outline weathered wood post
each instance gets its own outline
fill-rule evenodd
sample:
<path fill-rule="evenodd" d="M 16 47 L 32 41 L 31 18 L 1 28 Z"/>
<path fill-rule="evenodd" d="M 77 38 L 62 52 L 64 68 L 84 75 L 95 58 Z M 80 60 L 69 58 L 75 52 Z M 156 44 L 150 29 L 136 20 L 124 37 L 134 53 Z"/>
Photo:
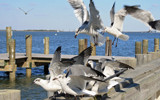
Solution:
<path fill-rule="evenodd" d="M 16 77 L 16 71 L 15 58 L 15 40 L 13 39 L 9 39 L 8 43 L 9 41 L 9 65 L 13 66 L 12 67 L 12 71 L 10 72 L 9 73 L 9 77 L 10 81 L 15 81 Z"/>
<path fill-rule="evenodd" d="M 30 78 L 31 76 L 32 62 L 32 35 L 26 35 L 26 50 L 27 62 L 26 75 L 27 78 Z"/>
<path fill-rule="evenodd" d="M 92 51 L 91 56 L 96 56 L 96 45 L 95 47 L 94 43 L 90 42 L 91 48 L 92 46 Z"/>
<path fill-rule="evenodd" d="M 160 39 L 156 38 L 154 40 L 154 52 L 160 51 L 159 50 L 159 40 Z"/>
<path fill-rule="evenodd" d="M 110 38 L 108 37 L 106 37 L 106 43 L 105 52 L 105 56 L 111 56 L 112 54 L 112 41 L 108 39 Z"/>
<path fill-rule="evenodd" d="M 108 52 L 109 48 L 109 37 L 106 37 L 106 41 L 105 50 L 105 56 L 108 56 L 109 50 Z"/>
<path fill-rule="evenodd" d="M 88 46 L 88 41 L 89 40 L 85 39 L 85 48 L 84 46 L 85 50 Z"/>
<path fill-rule="evenodd" d="M 112 56 L 112 40 L 109 40 L 109 51 L 108 49 L 109 53 L 108 51 L 108 56 Z"/>
<path fill-rule="evenodd" d="M 9 53 L 9 41 L 12 37 L 12 32 L 11 27 L 6 27 L 6 41 L 7 53 Z"/>
<path fill-rule="evenodd" d="M 142 63 L 142 58 L 143 60 L 142 53 L 142 46 L 141 42 L 135 42 L 135 56 L 137 60 L 137 65 L 143 64 Z"/>
<path fill-rule="evenodd" d="M 79 39 L 79 53 L 81 53 L 85 48 L 85 39 Z"/>
<path fill-rule="evenodd" d="M 143 45 L 142 43 L 143 48 L 142 46 L 142 52 L 143 54 L 147 54 L 148 52 L 148 40 L 143 40 Z"/>
<path fill-rule="evenodd" d="M 141 46 L 141 42 L 136 42 L 135 45 L 135 54 L 142 54 Z"/>
<path fill-rule="evenodd" d="M 49 37 L 45 37 L 44 40 L 44 54 L 49 54 Z M 49 64 L 45 64 L 44 67 L 44 73 L 45 75 L 48 74 L 49 71 L 48 70 Z"/>

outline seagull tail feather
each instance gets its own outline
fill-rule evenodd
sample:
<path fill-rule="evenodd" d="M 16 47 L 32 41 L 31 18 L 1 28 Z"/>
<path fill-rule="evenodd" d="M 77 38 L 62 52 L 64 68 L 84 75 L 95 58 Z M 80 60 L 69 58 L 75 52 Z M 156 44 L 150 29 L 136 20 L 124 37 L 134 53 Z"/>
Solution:
<path fill-rule="evenodd" d="M 124 34 L 121 34 L 118 38 L 122 40 L 127 41 L 129 38 L 129 36 Z"/>
<path fill-rule="evenodd" d="M 106 39 L 105 38 L 102 34 L 98 34 L 98 39 L 97 43 L 99 43 L 96 45 L 101 46 L 105 43 Z M 92 35 L 91 37 L 90 40 L 93 44 L 94 43 L 94 39 Z"/>

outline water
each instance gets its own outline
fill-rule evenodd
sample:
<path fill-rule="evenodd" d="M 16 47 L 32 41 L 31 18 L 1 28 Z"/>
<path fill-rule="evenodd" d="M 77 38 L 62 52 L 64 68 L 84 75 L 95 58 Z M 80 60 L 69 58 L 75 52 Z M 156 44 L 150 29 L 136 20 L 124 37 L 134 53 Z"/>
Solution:
<path fill-rule="evenodd" d="M 62 46 L 62 54 L 74 55 L 78 54 L 78 39 L 81 39 L 86 38 L 89 40 L 89 36 L 84 34 L 79 34 L 76 40 L 74 37 L 74 33 L 72 32 L 61 32 L 57 33 L 53 32 L 28 32 L 14 31 L 13 33 L 13 37 L 16 41 L 16 52 L 19 53 L 24 53 L 25 51 L 25 35 L 32 35 L 32 52 L 35 53 L 44 53 L 44 48 L 43 41 L 44 37 L 49 37 L 50 41 L 49 40 L 50 48 L 50 54 L 53 54 L 55 50 L 58 46 Z M 21 99 L 24 100 L 42 100 L 46 98 L 47 98 L 47 93 L 44 89 L 37 85 L 33 84 L 33 80 L 38 77 L 42 78 L 46 78 L 43 74 L 43 66 L 41 66 L 32 69 L 32 78 L 30 79 L 25 78 L 25 72 L 26 74 L 25 68 L 20 68 L 18 67 L 16 74 L 16 79 L 15 83 L 10 83 L 5 72 L 0 72 L 0 89 L 17 89 L 21 90 Z M 154 38 L 160 38 L 160 34 L 158 33 L 125 33 L 130 36 L 130 40 L 126 41 L 119 40 L 118 45 L 118 47 L 113 46 L 112 49 L 112 55 L 115 56 L 127 56 L 134 57 L 135 55 L 135 42 L 137 41 L 141 41 L 144 39 L 148 39 L 149 41 L 149 47 L 148 51 L 150 52 L 154 51 Z M 6 53 L 6 32 L 4 31 L 0 31 L 0 53 Z M 105 55 L 105 45 L 95 48 L 97 49 L 96 54 L 99 55 Z M 114 37 L 108 34 L 105 34 L 105 36 L 109 36 L 112 41 Z M 89 41 L 88 40 L 88 45 L 89 43 Z"/>

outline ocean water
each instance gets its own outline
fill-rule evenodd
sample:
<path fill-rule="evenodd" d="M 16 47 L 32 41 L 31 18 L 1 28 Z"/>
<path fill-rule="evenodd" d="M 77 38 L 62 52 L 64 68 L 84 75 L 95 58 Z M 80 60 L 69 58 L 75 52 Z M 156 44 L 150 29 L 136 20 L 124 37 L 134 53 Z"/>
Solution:
<path fill-rule="evenodd" d="M 28 35 L 32 35 L 32 52 L 35 53 L 44 53 L 44 49 L 43 40 L 45 37 L 49 37 L 49 42 L 50 46 L 49 51 L 50 49 L 50 54 L 53 54 L 55 50 L 58 46 L 62 46 L 62 54 L 74 55 L 78 54 L 78 39 L 82 39 L 87 38 L 88 40 L 88 44 L 90 44 L 89 41 L 90 37 L 87 35 L 83 34 L 79 34 L 77 38 L 75 40 L 73 32 L 58 32 L 60 33 L 52 32 L 28 32 L 18 31 L 14 31 L 13 34 L 12 38 L 16 40 L 16 52 L 19 53 L 25 53 L 25 36 Z M 0 89 L 17 89 L 21 90 L 21 99 L 24 100 L 42 100 L 46 98 L 47 98 L 47 93 L 44 89 L 37 85 L 33 84 L 33 80 L 38 77 L 43 78 L 45 78 L 45 75 L 43 75 L 43 66 L 41 66 L 32 69 L 32 78 L 28 79 L 25 76 L 26 73 L 25 68 L 18 68 L 16 74 L 17 77 L 15 82 L 14 83 L 9 81 L 7 73 L 3 72 L 0 72 Z M 135 42 L 137 41 L 141 41 L 144 39 L 148 39 L 149 41 L 149 46 L 148 51 L 150 52 L 154 51 L 154 38 L 160 38 L 160 33 L 146 33 L 134 32 L 130 32 L 128 33 L 124 33 L 130 36 L 129 40 L 127 41 L 118 40 L 118 47 L 115 47 L 115 45 L 112 46 L 112 55 L 115 56 L 127 56 L 134 57 L 135 55 Z M 0 53 L 6 53 L 6 32 L 4 31 L 0 31 Z M 104 45 L 100 47 L 96 47 L 96 54 L 99 55 L 105 55 L 105 45 Z M 113 41 L 114 37 L 106 33 L 105 32 L 104 36 L 109 36 Z"/>

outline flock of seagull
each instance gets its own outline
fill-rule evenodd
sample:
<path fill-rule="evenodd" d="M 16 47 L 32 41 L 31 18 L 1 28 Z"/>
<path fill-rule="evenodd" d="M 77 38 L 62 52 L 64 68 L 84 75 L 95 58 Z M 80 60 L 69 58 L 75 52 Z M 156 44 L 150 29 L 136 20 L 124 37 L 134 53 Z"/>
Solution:
<path fill-rule="evenodd" d="M 122 33 L 123 27 L 123 22 L 126 16 L 129 15 L 141 21 L 146 25 L 149 27 L 149 31 L 151 31 L 153 29 L 159 31 L 160 31 L 160 20 L 154 20 L 154 18 L 150 12 L 139 8 L 141 6 L 139 5 L 135 5 L 131 6 L 125 5 L 124 8 L 120 9 L 119 11 L 115 13 L 115 1 L 110 11 L 111 22 L 111 26 L 110 27 L 104 26 L 104 25 L 100 17 L 99 12 L 96 8 L 94 4 L 93 0 L 90 0 L 89 8 L 89 12 L 87 9 L 83 1 L 84 0 L 68 0 L 68 1 L 73 8 L 74 10 L 75 15 L 80 22 L 81 24 L 81 26 L 76 30 L 75 37 L 76 38 L 79 33 L 83 33 L 87 34 L 91 36 L 90 40 L 97 46 L 97 45 L 100 46 L 104 44 L 105 43 L 105 39 L 101 33 L 105 33 L 106 32 L 114 36 L 115 38 L 112 44 L 114 44 L 114 42 L 116 39 L 117 37 L 116 47 L 117 45 L 118 39 L 120 39 L 126 41 L 129 39 L 129 36 Z M 103 30 L 100 32 L 98 31 Z"/>
<path fill-rule="evenodd" d="M 120 80 L 125 80 L 126 79 L 119 76 L 129 69 L 134 69 L 134 68 L 128 65 L 118 61 L 113 58 L 114 59 L 106 59 L 102 58 L 97 62 L 90 60 L 89 59 L 90 56 L 92 51 L 92 47 L 91 46 L 87 48 L 78 55 L 68 60 L 61 60 L 61 46 L 59 46 L 56 50 L 51 61 L 49 68 L 49 74 L 46 79 L 44 79 L 38 78 L 34 80 L 34 83 L 41 86 L 43 88 L 49 93 L 52 94 L 49 96 L 56 98 L 56 96 L 63 94 L 69 94 L 75 97 L 76 99 L 76 96 L 85 95 L 94 96 L 99 94 L 100 93 L 106 93 L 110 89 L 119 83 L 117 80 L 122 79 Z M 117 46 L 118 39 L 120 39 L 126 41 L 129 39 L 129 36 L 122 33 L 123 27 L 123 22 L 125 18 L 126 15 L 130 15 L 135 18 L 141 21 L 151 29 L 160 30 L 160 20 L 154 20 L 152 14 L 148 11 L 143 10 L 138 7 L 140 7 L 139 5 L 129 6 L 125 5 L 124 8 L 120 9 L 119 11 L 115 13 L 115 2 L 113 5 L 110 11 L 111 21 L 111 26 L 109 27 L 105 27 L 100 17 L 99 12 L 95 7 L 94 2 L 90 0 L 89 9 L 89 13 L 85 5 L 82 0 L 68 0 L 69 4 L 73 7 L 75 15 L 78 19 L 82 25 L 76 30 L 75 34 L 75 38 L 76 38 L 78 34 L 83 33 L 87 34 L 91 36 L 91 40 L 96 46 L 100 46 L 104 44 L 105 40 L 105 39 L 102 33 L 106 32 L 114 36 L 115 38 L 113 42 L 117 39 L 116 46 Z M 99 30 L 103 30 L 100 33 Z"/>
<path fill-rule="evenodd" d="M 94 96 L 100 93 L 105 93 L 114 86 L 118 84 L 118 79 L 125 79 L 123 78 L 117 77 L 129 69 L 134 69 L 134 68 L 128 65 L 115 60 L 103 59 L 105 58 L 100 59 L 98 63 L 96 63 L 93 61 L 88 59 L 90 56 L 92 51 L 92 47 L 91 46 L 87 48 L 78 55 L 68 60 L 61 60 L 61 46 L 59 46 L 56 50 L 51 61 L 49 68 L 49 74 L 46 79 L 36 78 L 34 81 L 35 84 L 39 85 L 51 94 L 50 97 L 55 97 L 60 94 L 69 94 L 75 97 L 76 99 L 76 96 L 85 95 Z"/>

